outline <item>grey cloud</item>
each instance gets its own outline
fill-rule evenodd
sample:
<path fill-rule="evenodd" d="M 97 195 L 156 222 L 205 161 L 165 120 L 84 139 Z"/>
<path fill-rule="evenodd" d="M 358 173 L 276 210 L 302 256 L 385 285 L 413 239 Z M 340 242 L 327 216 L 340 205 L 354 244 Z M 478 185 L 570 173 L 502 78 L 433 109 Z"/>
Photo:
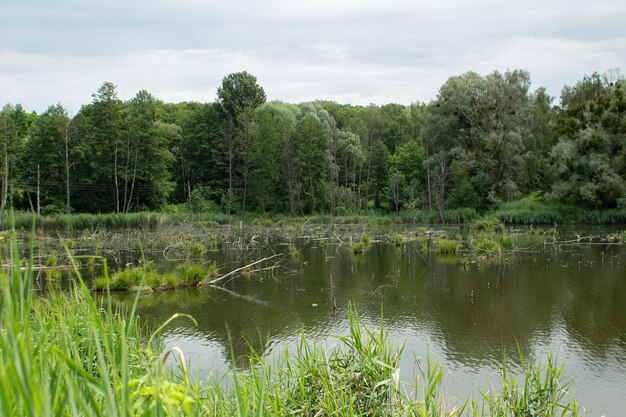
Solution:
<path fill-rule="evenodd" d="M 585 72 L 625 66 L 622 22 L 626 20 L 626 6 L 617 1 L 600 0 L 591 5 L 581 1 L 551 1 L 531 0 L 521 3 L 482 0 L 473 2 L 406 0 L 360 0 L 304 2 L 299 0 L 229 1 L 114 0 L 106 2 L 63 0 L 54 1 L 26 1 L 0 7 L 0 57 L 0 85 L 12 100 L 52 103 L 64 99 L 62 94 L 88 97 L 99 77 L 118 81 L 132 89 L 154 88 L 173 99 L 188 94 L 198 99 L 195 89 L 213 89 L 227 70 L 254 69 L 263 74 L 269 89 L 283 95 L 271 98 L 290 100 L 316 98 L 399 101 L 426 100 L 434 97 L 438 83 L 453 75 L 470 70 L 486 72 L 522 66 L 530 70 L 533 79 L 547 83 L 551 94 L 557 95 L 563 84 L 580 78 Z M 53 97 L 50 89 L 35 91 L 46 80 L 68 85 Z M 82 82 L 71 86 L 64 73 Z M 90 84 L 88 92 L 69 93 Z M 211 51 L 223 51 L 214 58 Z"/>

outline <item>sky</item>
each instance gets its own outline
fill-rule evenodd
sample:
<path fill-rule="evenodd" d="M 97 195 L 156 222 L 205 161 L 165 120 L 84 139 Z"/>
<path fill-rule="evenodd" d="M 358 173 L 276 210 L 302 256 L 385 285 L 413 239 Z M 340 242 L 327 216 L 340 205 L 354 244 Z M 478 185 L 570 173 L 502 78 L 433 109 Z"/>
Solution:
<path fill-rule="evenodd" d="M 0 103 L 21 103 L 27 110 L 40 112 L 59 101 L 73 114 L 92 101 L 91 96 L 104 81 L 116 83 L 120 99 L 130 99 L 143 88 L 165 102 L 195 101 L 212 102 L 223 77 L 232 72 L 247 71 L 255 76 L 269 99 L 295 103 L 319 99 L 355 105 L 425 102 L 435 99 L 440 86 L 450 77 L 472 71 L 482 74 L 520 68 L 530 72 L 533 89 L 544 86 L 557 103 L 563 85 L 573 85 L 585 75 L 617 69 L 626 70 L 626 1 L 620 0 L 540 0 L 510 1 L 472 0 L 315 0 L 116 0 L 100 1 L 78 0 L 2 0 L 0 7 Z"/>

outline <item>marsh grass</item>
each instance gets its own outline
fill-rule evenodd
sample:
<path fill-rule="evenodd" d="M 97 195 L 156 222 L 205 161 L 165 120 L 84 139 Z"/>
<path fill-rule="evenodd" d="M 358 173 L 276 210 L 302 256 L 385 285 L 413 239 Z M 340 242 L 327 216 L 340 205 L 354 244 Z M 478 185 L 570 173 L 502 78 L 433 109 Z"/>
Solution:
<path fill-rule="evenodd" d="M 33 225 L 38 229 L 57 230 L 82 230 L 86 229 L 95 230 L 99 228 L 105 228 L 110 230 L 136 228 L 141 229 L 150 229 L 155 228 L 175 219 L 174 215 L 168 215 L 163 213 L 151 212 L 141 212 L 122 214 L 118 213 L 94 214 L 81 213 L 77 214 L 58 214 L 43 216 L 38 216 L 31 212 L 16 212 L 14 215 L 14 228 L 19 229 L 30 230 Z"/>
<path fill-rule="evenodd" d="M 498 254 L 502 253 L 503 247 L 502 243 L 501 238 L 491 233 L 480 232 L 470 237 L 469 242 L 470 249 L 475 253 L 480 254 L 484 254 L 491 255 Z"/>
<path fill-rule="evenodd" d="M 206 265 L 196 262 L 192 263 L 181 263 L 173 273 L 160 273 L 156 271 L 150 263 L 143 266 L 133 267 L 113 273 L 110 277 L 107 273 L 95 279 L 91 287 L 96 291 L 117 290 L 133 291 L 142 290 L 147 290 L 156 291 L 197 286 L 204 278 L 217 276 L 217 266 L 213 263 Z"/>
<path fill-rule="evenodd" d="M 350 248 L 351 252 L 356 255 L 361 254 L 362 254 L 365 252 L 366 244 L 362 242 L 351 243 Z"/>
<path fill-rule="evenodd" d="M 553 225 L 554 224 L 586 224 L 590 225 L 599 224 L 626 224 L 626 208 L 602 209 L 604 210 L 576 207 L 554 203 L 548 203 L 539 198 L 533 197 L 529 197 L 520 200 L 502 203 L 487 215 L 494 217 L 507 224 Z"/>
<path fill-rule="evenodd" d="M 446 255 L 456 255 L 460 245 L 460 243 L 458 240 L 439 238 L 434 241 L 434 244 L 441 254 Z"/>
<path fill-rule="evenodd" d="M 197 241 L 195 242 L 191 242 L 187 247 L 187 254 L 188 258 L 190 258 L 197 259 L 202 257 L 205 251 L 205 249 L 202 243 Z"/>
<path fill-rule="evenodd" d="M 28 270 L 21 271 L 17 262 L 12 262 L 10 270 L 0 270 L 0 381 L 0 416 L 118 416 L 181 415 L 187 409 L 192 412 L 200 411 L 197 405 L 186 405 L 184 399 L 162 391 L 166 386 L 190 392 L 199 392 L 199 386 L 187 385 L 181 375 L 170 372 L 162 366 L 158 356 L 153 350 L 159 351 L 158 343 L 145 342 L 142 329 L 135 313 L 136 302 L 130 311 L 114 310 L 108 296 L 94 301 L 79 276 L 71 292 L 53 292 L 35 298 L 30 284 L 33 280 L 31 256 Z M 150 387 L 157 393 L 152 408 L 145 408 L 145 399 L 149 397 L 139 386 Z M 13 243 L 11 252 L 12 260 L 18 254 L 17 245 Z"/>
<path fill-rule="evenodd" d="M 500 220 L 496 218 L 487 217 L 475 221 L 471 223 L 471 230 L 478 233 L 482 232 L 491 233 L 504 233 L 504 224 Z"/>
<path fill-rule="evenodd" d="M 393 244 L 398 247 L 403 245 L 405 244 L 405 240 L 404 236 L 400 233 L 396 232 L 392 232 L 390 236 L 390 239 Z"/>
<path fill-rule="evenodd" d="M 564 377 L 564 362 L 559 365 L 555 357 L 550 354 L 544 363 L 537 363 L 533 357 L 524 354 L 518 344 L 518 353 L 521 366 L 521 377 L 517 378 L 509 375 L 507 358 L 503 359 L 503 368 L 498 372 L 499 379 L 495 385 L 492 380 L 490 390 L 481 393 L 482 403 L 478 408 L 475 401 L 469 401 L 471 412 L 475 415 L 508 416 L 576 416 L 584 414 L 576 402 L 571 399 L 569 393 L 573 383 L 573 379 Z"/>

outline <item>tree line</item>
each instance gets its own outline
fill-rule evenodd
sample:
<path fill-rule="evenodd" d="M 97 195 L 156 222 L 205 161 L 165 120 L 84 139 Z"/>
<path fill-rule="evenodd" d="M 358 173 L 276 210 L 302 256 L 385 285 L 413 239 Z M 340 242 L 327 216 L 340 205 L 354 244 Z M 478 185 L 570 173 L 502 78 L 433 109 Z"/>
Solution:
<path fill-rule="evenodd" d="M 0 208 L 34 209 L 43 214 L 59 212 L 128 212 L 142 210 L 174 209 L 200 211 L 291 213 L 295 215 L 314 213 L 363 213 L 369 211 L 436 210 L 465 207 L 483 211 L 501 202 L 515 200 L 535 192 L 550 201 L 590 208 L 626 207 L 626 119 L 625 80 L 617 71 L 587 76 L 574 85 L 564 87 L 557 105 L 542 87 L 530 92 L 530 74 L 522 69 L 481 75 L 471 72 L 450 78 L 442 85 L 436 98 L 428 103 L 357 106 L 324 101 L 297 104 L 270 102 L 254 76 L 244 71 L 227 75 L 218 89 L 215 103 L 164 103 L 143 89 L 127 102 L 119 99 L 114 83 L 104 82 L 73 118 L 59 103 L 40 114 L 27 112 L 21 105 L 6 104 L 0 112 L 1 180 Z"/>

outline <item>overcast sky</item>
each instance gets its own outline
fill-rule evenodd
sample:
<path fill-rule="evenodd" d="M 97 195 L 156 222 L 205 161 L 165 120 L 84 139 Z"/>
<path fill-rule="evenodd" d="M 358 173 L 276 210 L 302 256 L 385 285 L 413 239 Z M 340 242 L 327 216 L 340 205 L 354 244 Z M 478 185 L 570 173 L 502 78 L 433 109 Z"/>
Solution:
<path fill-rule="evenodd" d="M 626 2 L 622 0 L 528 0 L 522 1 L 374 0 L 112 0 L 95 2 L 84 0 L 2 0 L 0 7 L 0 103 L 22 103 L 26 109 L 40 112 L 59 101 L 73 113 L 92 100 L 91 95 L 104 80 L 117 84 L 120 98 L 131 99 L 140 88 L 167 102 L 192 101 L 211 102 L 224 75 L 244 69 L 256 76 L 271 100 L 298 102 L 321 99 L 354 104 L 427 102 L 435 98 L 439 88 L 448 77 L 472 70 L 481 74 L 518 68 L 529 70 L 535 88 L 543 86 L 557 99 L 564 84 L 571 85 L 588 73 L 626 67 Z"/>

